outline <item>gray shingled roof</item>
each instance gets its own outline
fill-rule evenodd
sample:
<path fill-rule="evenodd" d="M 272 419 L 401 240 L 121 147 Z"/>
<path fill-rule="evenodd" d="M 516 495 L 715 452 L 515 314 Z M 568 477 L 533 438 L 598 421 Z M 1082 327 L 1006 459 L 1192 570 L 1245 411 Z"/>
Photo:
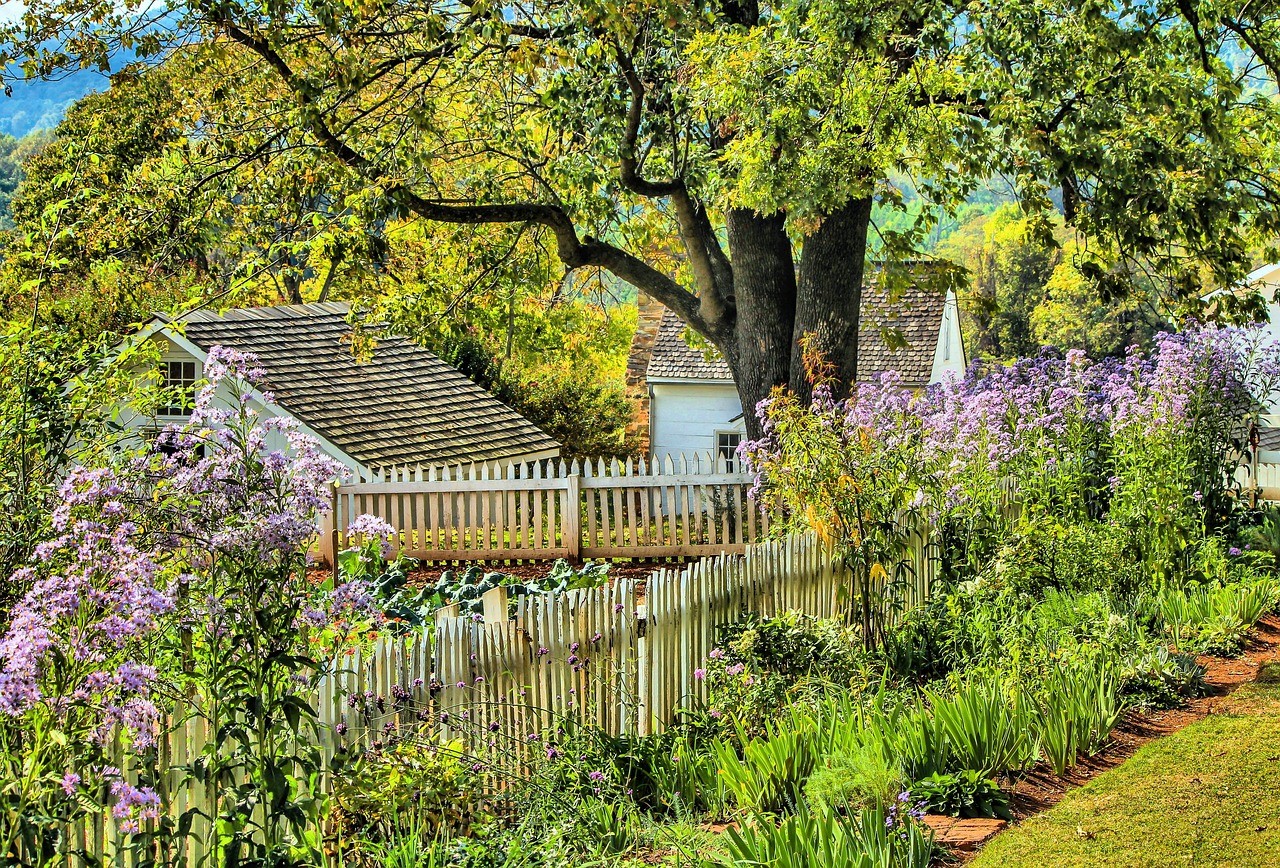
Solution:
<path fill-rule="evenodd" d="M 204 350 L 220 345 L 256 354 L 268 376 L 266 385 L 281 407 L 365 466 L 491 461 L 559 449 L 559 444 L 454 368 L 404 337 L 380 333 L 369 362 L 358 361 L 343 338 L 351 333 L 345 303 L 316 304 L 194 312 L 173 320 L 185 323 L 185 337 Z"/>
<path fill-rule="evenodd" d="M 728 364 L 717 354 L 712 354 L 709 361 L 704 350 L 690 347 L 684 337 L 685 325 L 671 309 L 664 309 L 647 370 L 647 378 L 673 378 L 703 380 L 732 380 Z"/>
<path fill-rule="evenodd" d="M 898 371 L 907 386 L 921 386 L 929 383 L 946 301 L 945 295 L 913 286 L 902 292 L 899 298 L 891 302 L 884 290 L 871 286 L 864 289 L 859 344 L 859 380 L 871 380 L 890 370 Z M 718 355 L 708 361 L 703 350 L 690 347 L 683 338 L 685 324 L 668 308 L 663 314 L 647 370 L 647 377 L 698 380 L 732 380 L 728 366 Z M 905 341 L 905 346 L 890 349 L 886 333 Z"/>

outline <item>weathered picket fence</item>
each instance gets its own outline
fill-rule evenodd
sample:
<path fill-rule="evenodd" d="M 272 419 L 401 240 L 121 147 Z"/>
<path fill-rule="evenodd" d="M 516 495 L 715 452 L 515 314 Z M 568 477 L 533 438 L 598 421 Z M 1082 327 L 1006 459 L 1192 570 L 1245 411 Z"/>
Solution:
<path fill-rule="evenodd" d="M 681 708 L 706 698 L 706 685 L 695 674 L 713 648 L 718 628 L 752 613 L 766 617 L 793 610 L 815 617 L 857 620 L 853 604 L 860 594 L 844 565 L 813 537 L 806 535 L 750 546 L 744 556 L 720 555 L 678 569 L 661 569 L 642 580 L 624 577 L 599 588 L 575 590 L 559 595 L 528 595 L 509 601 L 503 587 L 485 596 L 482 616 L 441 609 L 433 630 L 404 638 L 384 638 L 321 686 L 321 717 L 333 729 L 342 724 L 348 740 L 376 740 L 386 727 L 419 726 L 423 718 L 451 733 L 487 732 L 516 745 L 564 714 L 615 733 L 655 733 L 670 723 Z M 889 624 L 926 598 L 936 578 L 936 563 L 920 538 L 897 577 L 880 580 L 872 590 L 877 618 Z M 382 715 L 355 712 L 346 697 L 368 691 L 387 698 L 397 691 L 410 698 L 397 711 L 389 701 Z"/>
<path fill-rule="evenodd" d="M 321 680 L 315 702 L 321 725 L 321 750 L 327 761 L 340 746 L 370 745 L 396 732 L 431 738 L 458 737 L 471 744 L 493 742 L 510 755 L 525 757 L 542 746 L 528 738 L 567 718 L 596 725 L 610 733 L 655 733 L 672 723 L 679 711 L 706 699 L 706 683 L 696 676 L 714 646 L 718 628 L 754 613 L 766 617 L 793 610 L 820 618 L 857 619 L 852 604 L 860 594 L 843 563 L 811 534 L 751 545 L 741 555 L 725 554 L 653 573 L 645 579 L 622 577 L 598 588 L 508 599 L 502 587 L 483 597 L 483 614 L 462 613 L 453 607 L 439 611 L 433 627 L 401 637 L 382 636 L 365 653 L 353 653 Z M 207 742 L 207 733 L 196 719 L 159 737 L 161 767 L 170 769 L 161 782 L 166 808 L 176 816 L 191 806 L 215 814 L 214 794 L 203 787 L 179 788 L 177 767 L 196 759 Z M 880 581 L 871 589 L 879 618 L 890 624 L 927 597 L 937 575 L 927 540 L 921 537 L 895 578 Z M 111 821 L 98 816 L 79 823 L 69 832 L 76 848 L 108 865 L 137 865 Z M 88 860 L 68 859 L 68 864 L 90 864 Z M 201 819 L 196 832 L 209 828 Z"/>
<path fill-rule="evenodd" d="M 764 536 L 768 523 L 749 494 L 753 479 L 722 457 L 703 455 L 658 461 L 534 462 L 525 464 L 386 467 L 337 486 L 323 554 L 327 560 L 351 543 L 345 531 L 352 518 L 368 513 L 387 521 L 397 532 L 392 541 L 397 550 L 425 561 L 536 560 L 559 558 L 699 557 L 729 552 L 738 553 Z"/>

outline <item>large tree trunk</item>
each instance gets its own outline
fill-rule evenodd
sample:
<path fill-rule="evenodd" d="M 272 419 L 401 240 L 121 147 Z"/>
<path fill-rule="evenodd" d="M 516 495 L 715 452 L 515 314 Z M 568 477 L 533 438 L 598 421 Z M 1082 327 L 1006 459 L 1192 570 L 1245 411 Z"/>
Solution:
<path fill-rule="evenodd" d="M 818 228 L 803 239 L 790 361 L 790 389 L 807 400 L 812 386 L 806 375 L 802 343 L 809 335 L 808 349 L 830 365 L 838 393 L 845 393 L 856 380 L 858 360 L 858 337 L 867 240 L 872 204 L 870 197 L 851 201 L 825 218 Z"/>
<path fill-rule="evenodd" d="M 731 338 L 717 342 L 733 373 L 749 437 L 760 437 L 761 431 L 755 408 L 777 386 L 786 386 L 807 400 L 812 391 L 804 367 L 800 343 L 804 335 L 812 335 L 809 346 L 832 364 L 838 392 L 846 392 L 856 378 L 860 309 L 871 201 L 862 199 L 853 201 L 826 218 L 817 229 L 805 237 L 798 270 L 783 214 L 758 215 L 746 210 L 730 210 L 726 215 L 736 317 Z"/>
<path fill-rule="evenodd" d="M 726 213 L 726 225 L 733 272 L 733 285 L 736 314 L 731 346 L 721 348 L 732 372 L 743 409 L 748 436 L 754 439 L 761 433 L 755 410 L 757 403 L 767 397 L 775 386 L 786 385 L 790 378 L 789 364 L 797 294 L 796 272 L 791 244 L 786 231 L 784 214 L 758 215 L 748 210 L 734 209 Z"/>

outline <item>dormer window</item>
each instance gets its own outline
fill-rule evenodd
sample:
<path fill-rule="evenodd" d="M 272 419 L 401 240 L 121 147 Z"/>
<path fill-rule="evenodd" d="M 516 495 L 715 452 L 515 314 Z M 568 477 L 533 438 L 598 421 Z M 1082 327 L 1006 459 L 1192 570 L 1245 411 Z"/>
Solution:
<path fill-rule="evenodd" d="M 172 359 L 160 361 L 161 388 L 168 394 L 168 399 L 175 402 L 159 408 L 158 416 L 170 418 L 188 418 L 191 413 L 194 388 L 199 377 L 199 364 L 193 360 L 184 360 Z"/>

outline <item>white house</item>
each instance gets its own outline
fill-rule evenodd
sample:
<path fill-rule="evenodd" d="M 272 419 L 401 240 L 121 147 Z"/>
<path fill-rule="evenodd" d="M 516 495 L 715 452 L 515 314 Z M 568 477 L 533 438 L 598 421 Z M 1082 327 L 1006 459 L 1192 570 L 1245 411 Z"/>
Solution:
<path fill-rule="evenodd" d="M 172 319 L 158 315 L 139 336 L 159 345 L 162 386 L 190 389 L 203 378 L 203 367 L 210 349 L 218 345 L 256 354 L 267 376 L 264 390 L 272 393 L 270 402 L 260 390 L 252 395 L 251 405 L 267 415 L 296 418 L 303 430 L 318 439 L 324 451 L 355 471 L 367 472 L 386 466 L 534 461 L 559 456 L 559 444 L 454 368 L 408 339 L 374 328 L 375 341 L 368 358 L 356 358 L 351 346 L 346 304 L 315 304 L 194 312 Z M 120 423 L 144 436 L 190 415 L 188 406 L 170 406 L 151 417 L 128 415 Z M 287 449 L 279 434 L 269 447 Z M 229 394 L 218 403 L 228 404 L 235 397 Z"/>
<path fill-rule="evenodd" d="M 628 386 L 641 405 L 640 423 L 647 426 L 649 458 L 657 461 L 672 456 L 712 453 L 732 463 L 737 446 L 745 434 L 743 410 L 727 364 L 717 356 L 690 346 L 684 337 L 685 326 L 674 313 L 642 296 L 639 322 L 628 365 Z M 862 323 L 859 340 L 859 380 L 869 381 L 888 371 L 897 371 L 908 388 L 919 388 L 942 379 L 950 373 L 962 375 L 967 366 L 955 293 L 944 295 L 913 286 L 891 303 L 884 292 L 868 286 L 863 293 Z"/>

